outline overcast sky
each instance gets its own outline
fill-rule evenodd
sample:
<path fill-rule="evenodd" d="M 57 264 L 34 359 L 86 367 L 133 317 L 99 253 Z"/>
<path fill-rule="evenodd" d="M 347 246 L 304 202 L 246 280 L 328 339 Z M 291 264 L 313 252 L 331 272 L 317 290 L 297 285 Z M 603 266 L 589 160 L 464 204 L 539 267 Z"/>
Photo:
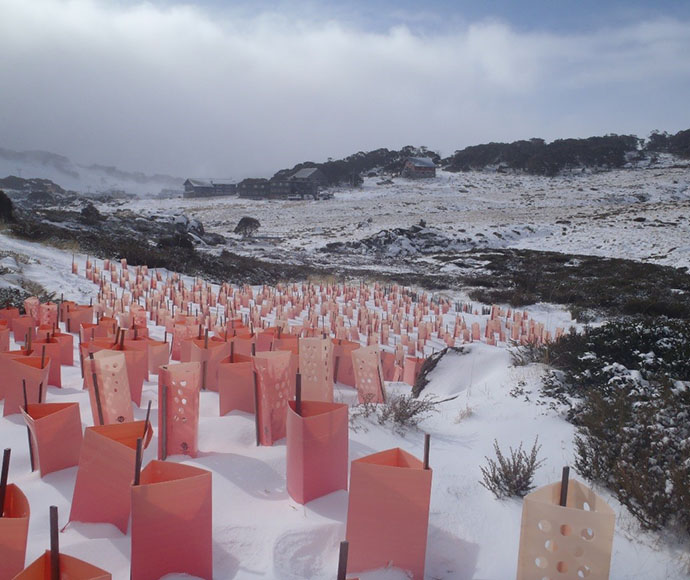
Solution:
<path fill-rule="evenodd" d="M 683 0 L 542 0 L 417 0 L 283 1 L 73 0 L 0 0 L 0 146 L 17 150 L 47 150 L 69 156 L 74 162 L 112 164 L 122 169 L 202 177 L 266 176 L 302 161 L 323 161 L 381 147 L 426 146 L 446 156 L 470 144 L 541 137 L 548 140 L 613 133 L 646 136 L 654 129 L 676 132 L 690 127 L 690 2 Z"/>

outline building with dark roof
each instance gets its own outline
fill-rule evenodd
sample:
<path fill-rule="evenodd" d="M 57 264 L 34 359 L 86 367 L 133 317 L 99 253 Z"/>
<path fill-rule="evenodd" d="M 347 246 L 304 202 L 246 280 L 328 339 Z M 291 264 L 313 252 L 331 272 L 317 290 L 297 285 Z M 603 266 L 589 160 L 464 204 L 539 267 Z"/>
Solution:
<path fill-rule="evenodd" d="M 436 176 L 436 166 L 432 159 L 425 157 L 409 157 L 405 162 L 401 175 L 407 178 L 432 178 Z"/>
<path fill-rule="evenodd" d="M 184 190 L 183 197 L 187 198 L 208 197 L 234 195 L 236 192 L 236 185 L 233 180 L 219 179 L 207 180 L 203 179 L 189 178 L 184 183 Z"/>

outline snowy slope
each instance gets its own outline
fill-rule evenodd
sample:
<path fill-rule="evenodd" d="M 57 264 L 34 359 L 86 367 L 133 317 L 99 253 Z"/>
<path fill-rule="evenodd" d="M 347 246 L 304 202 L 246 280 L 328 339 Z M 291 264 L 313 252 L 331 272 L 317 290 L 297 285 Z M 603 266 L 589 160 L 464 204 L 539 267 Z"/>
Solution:
<path fill-rule="evenodd" d="M 573 428 L 550 406 L 537 403 L 542 366 L 512 367 L 507 349 L 474 343 L 464 355 L 447 356 L 435 370 L 427 391 L 444 398 L 458 395 L 423 422 L 422 429 L 431 434 L 431 464 L 434 469 L 427 560 L 427 578 L 449 580 L 503 580 L 515 577 L 521 505 L 517 500 L 498 501 L 478 483 L 486 456 L 492 456 L 494 438 L 504 450 L 521 442 L 529 448 L 538 435 L 545 464 L 536 472 L 536 486 L 559 480 L 562 465 L 573 462 Z M 213 497 L 214 577 L 220 579 L 334 579 L 338 544 L 344 537 L 348 493 L 338 492 L 302 506 L 291 500 L 286 492 L 284 440 L 270 447 L 256 447 L 253 417 L 237 412 L 219 418 L 217 393 L 201 393 L 199 455 L 195 460 L 178 456 L 171 459 L 213 471 Z M 0 446 L 13 448 L 10 481 L 17 483 L 30 499 L 32 511 L 27 562 L 41 554 L 48 544 L 48 505 L 55 504 L 60 508 L 60 526 L 66 524 L 77 468 L 70 468 L 44 477 L 30 472 L 25 428 L 18 414 L 0 420 Z M 678 545 L 672 538 L 641 531 L 631 515 L 603 490 L 597 490 L 613 507 L 617 516 L 611 579 L 679 579 L 688 577 L 687 545 Z M 70 299 L 85 302 L 96 293 L 96 286 L 68 272 L 72 254 L 0 236 L 0 248 L 33 257 L 31 264 L 14 264 L 20 274 Z M 109 570 L 116 580 L 127 579 L 130 538 L 108 524 L 70 524 L 60 538 L 62 550 Z M 350 433 L 350 460 L 398 445 L 421 458 L 424 437 L 421 431 L 409 431 L 404 438 L 371 420 L 359 419 Z M 49 387 L 47 401 L 79 401 L 84 425 L 92 424 L 87 395 L 81 388 L 80 369 L 63 367 L 63 389 Z M 551 326 L 569 322 L 569 315 L 554 306 L 539 305 L 529 311 L 532 317 Z M 402 573 L 390 570 L 359 575 L 364 580 L 405 578 Z M 151 399 L 156 410 L 156 382 L 144 383 L 143 408 Z M 336 397 L 351 404 L 355 396 L 352 390 L 340 385 Z M 144 464 L 155 456 L 155 437 L 145 454 Z M 163 328 L 151 326 L 152 336 L 162 338 Z M 144 410 L 135 408 L 135 418 L 144 419 Z M 86 257 L 76 256 L 82 272 Z M 389 384 L 390 389 L 407 389 L 402 384 Z"/>
<path fill-rule="evenodd" d="M 552 178 L 495 172 L 439 173 L 435 179 L 413 181 L 395 177 L 392 184 L 379 185 L 380 178 L 367 178 L 361 189 L 338 189 L 333 199 L 318 201 L 249 200 L 230 197 L 207 199 L 187 199 L 171 200 L 136 200 L 131 207 L 137 211 L 183 211 L 202 222 L 206 230 L 228 236 L 243 215 L 257 218 L 262 226 L 253 240 L 230 239 L 229 250 L 276 260 L 300 261 L 307 260 L 327 264 L 334 259 L 333 254 L 315 253 L 333 242 L 356 244 L 349 255 L 339 255 L 336 259 L 359 265 L 372 264 L 371 256 L 357 248 L 358 243 L 395 228 L 408 228 L 423 219 L 445 245 L 442 249 L 461 250 L 472 248 L 522 248 L 625 258 L 679 267 L 690 266 L 690 165 L 666 157 L 660 166 L 624 169 L 597 173 L 573 173 Z M 414 257 L 414 253 L 401 241 L 389 245 L 384 265 L 391 266 L 389 258 Z"/>

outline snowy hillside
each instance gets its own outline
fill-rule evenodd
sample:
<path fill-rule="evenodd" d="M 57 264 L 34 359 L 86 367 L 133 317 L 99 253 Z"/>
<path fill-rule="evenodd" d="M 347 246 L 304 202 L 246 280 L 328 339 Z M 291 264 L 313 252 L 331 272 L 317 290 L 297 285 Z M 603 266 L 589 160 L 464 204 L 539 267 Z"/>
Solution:
<path fill-rule="evenodd" d="M 544 368 L 540 365 L 513 366 L 506 345 L 490 346 L 480 342 L 465 346 L 466 354 L 447 355 L 433 372 L 426 393 L 446 399 L 453 396 L 420 424 L 420 430 L 409 430 L 402 435 L 370 418 L 357 418 L 350 428 L 350 460 L 398 446 L 421 458 L 424 432 L 431 433 L 431 464 L 433 471 L 426 570 L 426 578 L 442 580 L 501 580 L 515 578 L 522 503 L 515 499 L 499 501 L 479 483 L 486 456 L 492 457 L 494 439 L 505 450 L 522 442 L 528 449 L 538 436 L 544 465 L 536 472 L 535 484 L 539 486 L 559 480 L 562 465 L 574 463 L 573 427 L 564 420 L 557 406 L 542 403 L 539 393 Z M 199 458 L 173 456 L 170 460 L 198 466 L 213 472 L 213 547 L 214 579 L 330 579 L 336 577 L 338 542 L 344 538 L 348 492 L 336 492 L 303 506 L 292 500 L 286 492 L 284 439 L 271 447 L 256 447 L 253 417 L 237 411 L 219 417 L 217 392 L 202 392 L 200 407 Z M 32 503 L 27 563 L 39 556 L 48 546 L 48 505 L 59 506 L 61 527 L 66 524 L 77 470 L 75 466 L 43 477 L 30 472 L 25 425 L 18 414 L 0 419 L 0 441 L 13 449 L 10 481 L 19 485 Z M 616 512 L 616 530 L 613 547 L 611 579 L 679 580 L 688 576 L 687 546 L 671 537 L 642 531 L 634 518 L 605 490 L 597 489 Z M 16 284 L 22 279 L 32 280 L 67 299 L 85 303 L 96 297 L 97 286 L 83 278 L 85 255 L 75 256 L 82 277 L 70 273 L 72 254 L 0 235 L 4 283 Z M 129 577 L 130 538 L 111 525 L 71 523 L 60 536 L 61 550 L 109 570 L 117 580 Z M 78 401 L 83 425 L 92 425 L 87 392 L 83 391 L 79 367 L 62 367 L 63 388 L 48 387 L 48 402 Z M 528 309 L 529 316 L 552 330 L 572 324 L 569 314 L 556 306 L 541 304 Z M 435 204 L 448 206 L 450 196 L 456 197 L 459 183 L 445 175 L 432 186 L 439 199 L 415 202 L 428 210 Z M 325 204 L 283 204 L 311 224 L 329 213 Z M 378 191 L 371 204 L 380 204 L 380 213 L 395 212 L 393 201 L 411 195 L 401 187 L 392 191 Z M 260 203 L 262 223 L 277 233 L 280 213 L 275 202 Z M 490 211 L 507 211 L 493 181 L 481 191 L 494 191 L 491 200 L 474 198 L 473 206 L 487 205 Z M 363 580 L 389 580 L 406 578 L 402 571 L 384 570 L 358 575 Z M 363 203 L 364 193 L 343 192 L 335 199 L 351 207 Z M 145 382 L 141 407 L 151 401 L 157 408 L 157 383 Z M 351 404 L 355 402 L 354 390 L 338 384 L 335 399 Z M 144 454 L 144 464 L 155 457 L 156 437 Z M 150 335 L 162 340 L 164 329 L 149 322 Z M 389 392 L 410 390 L 403 383 L 387 383 Z M 348 220 L 363 219 L 368 213 L 357 210 Z M 145 409 L 135 409 L 135 419 L 144 419 Z M 469 321 L 485 321 L 486 317 L 470 314 Z M 346 224 L 327 225 L 345 233 Z M 445 208 L 434 215 L 438 218 L 451 211 Z M 466 299 L 459 290 L 452 300 Z M 247 202 L 230 200 L 227 207 Z M 194 215 L 211 210 L 194 209 Z"/>

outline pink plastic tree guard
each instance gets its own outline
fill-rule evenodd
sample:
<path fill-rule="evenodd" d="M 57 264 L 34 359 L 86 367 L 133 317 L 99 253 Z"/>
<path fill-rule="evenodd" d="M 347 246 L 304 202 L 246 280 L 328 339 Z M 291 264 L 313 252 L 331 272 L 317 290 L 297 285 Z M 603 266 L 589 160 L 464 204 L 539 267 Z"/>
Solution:
<path fill-rule="evenodd" d="M 70 403 L 45 403 L 28 405 L 28 413 L 20 409 L 31 434 L 31 443 L 33 451 L 33 455 L 37 460 L 40 471 L 41 477 L 53 472 L 78 464 L 82 439 L 81 421 L 78 402 Z"/>
<path fill-rule="evenodd" d="M 301 415 L 297 414 L 294 401 L 290 401 L 287 417 L 287 489 L 290 496 L 301 505 L 310 501 L 338 490 L 347 489 L 348 462 L 348 405 L 325 402 L 301 401 Z"/>
<path fill-rule="evenodd" d="M 197 362 L 190 362 L 161 367 L 158 377 L 158 398 L 159 402 L 158 415 L 159 434 L 158 441 L 158 457 L 163 458 L 169 455 L 187 455 L 196 458 L 198 451 L 199 399 L 201 376 L 201 365 Z M 163 416 L 164 386 L 167 393 L 165 400 L 165 421 Z M 164 439 L 166 447 L 164 455 L 163 450 Z"/>
<path fill-rule="evenodd" d="M 360 348 L 360 344 L 356 342 L 352 342 L 344 340 L 333 340 L 334 344 L 334 365 L 337 369 L 337 375 L 334 369 L 334 381 L 348 386 L 355 387 L 355 379 L 352 355 L 352 352 Z"/>
<path fill-rule="evenodd" d="M 206 363 L 205 382 L 202 374 L 202 382 L 207 390 L 218 391 L 218 366 L 221 361 L 230 354 L 230 344 L 225 342 L 213 341 L 205 341 L 205 339 L 191 339 L 189 342 L 189 350 L 188 357 L 181 357 L 182 362 L 197 362 L 201 364 Z"/>
<path fill-rule="evenodd" d="M 92 414 L 94 425 L 100 425 L 97 395 L 94 385 L 93 375 L 95 372 L 104 425 L 119 423 L 130 422 L 134 420 L 126 364 L 125 353 L 111 350 L 102 350 L 95 353 L 92 361 L 89 357 L 85 361 L 84 382 L 89 391 Z"/>
<path fill-rule="evenodd" d="M 137 438 L 143 437 L 145 432 L 145 420 L 127 423 L 116 424 L 86 428 L 81 449 L 69 521 L 112 523 L 126 534 L 129 519 L 131 499 L 130 490 L 134 475 Z M 149 423 L 144 440 L 145 447 L 151 441 L 152 429 Z"/>
<path fill-rule="evenodd" d="M 358 393 L 358 399 L 359 403 L 380 403 L 384 402 L 384 386 L 382 380 L 382 372 L 380 354 L 378 345 L 373 345 L 362 348 L 352 351 L 352 362 L 354 369 L 356 386 Z"/>
<path fill-rule="evenodd" d="M 235 355 L 232 363 L 229 356 L 218 365 L 219 414 L 222 416 L 234 410 L 245 412 L 251 414 L 255 414 L 254 385 L 254 365 L 251 356 Z"/>
<path fill-rule="evenodd" d="M 524 497 L 522 515 L 517 580 L 527 580 L 533 578 L 586 578 L 592 580 L 607 580 L 609 575 L 615 520 L 614 512 L 601 497 L 577 480 L 569 479 L 566 506 L 560 506 L 561 483 L 557 482 L 540 488 Z"/>
<path fill-rule="evenodd" d="M 301 338 L 299 342 L 299 366 L 301 377 L 302 398 L 305 400 L 333 402 L 333 342 L 327 338 Z"/>
<path fill-rule="evenodd" d="M 424 469 L 423 462 L 398 447 L 352 461 L 346 535 L 349 545 L 348 572 L 359 572 L 389 565 L 411 572 L 414 580 L 422 580 L 424 576 L 432 470 Z"/>
<path fill-rule="evenodd" d="M 29 356 L 5 356 L 0 359 L 0 363 L 5 381 L 5 400 L 3 412 L 4 417 L 18 412 L 24 403 L 23 386 L 26 385 L 28 403 L 37 403 L 41 383 L 43 386 L 43 392 L 46 393 L 51 360 L 47 357 L 43 362 L 45 366 L 41 368 L 41 357 Z"/>
<path fill-rule="evenodd" d="M 141 472 L 140 485 L 131 487 L 132 520 L 131 547 L 131 580 L 157 580 L 169 573 L 183 573 L 209 580 L 213 578 L 212 543 L 212 472 L 188 465 L 152 460 Z"/>
<path fill-rule="evenodd" d="M 14 484 L 8 484 L 3 509 L 3 515 L 0 519 L 0 580 L 11 580 L 24 569 L 30 512 L 29 502 L 21 490 Z"/>
<path fill-rule="evenodd" d="M 112 580 L 111 574 L 95 566 L 77 558 L 61 553 L 59 559 L 60 576 L 61 580 Z M 14 578 L 14 580 L 49 580 L 51 577 L 51 553 L 48 549 L 44 554 L 35 561 Z"/>
<path fill-rule="evenodd" d="M 409 385 L 414 386 L 417 377 L 426 358 L 414 357 L 407 357 L 405 357 L 403 369 L 403 381 Z"/>
<path fill-rule="evenodd" d="M 257 419 L 259 426 L 259 437 L 261 445 L 271 446 L 276 441 L 286 436 L 287 402 L 294 397 L 296 377 L 292 353 L 288 351 L 276 351 L 257 354 L 254 358 L 255 370 L 257 374 L 258 400 Z"/>

